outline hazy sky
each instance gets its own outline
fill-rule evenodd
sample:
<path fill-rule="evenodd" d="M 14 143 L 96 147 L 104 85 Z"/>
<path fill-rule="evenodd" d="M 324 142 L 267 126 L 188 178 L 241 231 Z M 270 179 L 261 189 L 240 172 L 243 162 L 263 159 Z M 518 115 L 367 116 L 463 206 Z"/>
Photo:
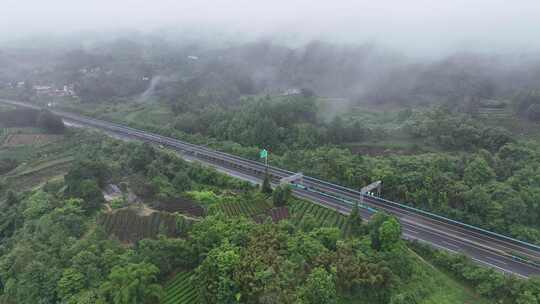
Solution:
<path fill-rule="evenodd" d="M 81 30 L 103 30 L 131 28 L 141 30 L 153 30 L 157 28 L 169 28 L 178 29 L 202 27 L 242 33 L 252 36 L 285 33 L 291 37 L 300 33 L 303 37 L 362 43 L 367 40 L 405 50 L 417 52 L 429 52 L 452 48 L 511 49 L 540 49 L 540 0 L 340 0 L 214 0 L 210 1 L 196 0 L 1 0 L 0 17 L 0 36 L 5 40 L 14 36 L 38 34 L 73 32 Z"/>

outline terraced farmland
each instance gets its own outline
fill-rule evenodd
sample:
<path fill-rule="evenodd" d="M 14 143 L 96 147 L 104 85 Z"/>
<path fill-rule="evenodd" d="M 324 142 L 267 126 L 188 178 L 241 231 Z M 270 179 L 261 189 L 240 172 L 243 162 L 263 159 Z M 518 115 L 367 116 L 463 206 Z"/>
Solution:
<path fill-rule="evenodd" d="M 278 207 L 270 209 L 267 213 L 272 219 L 273 222 L 279 222 L 279 221 L 284 219 L 288 219 L 290 215 L 289 210 L 287 206 L 283 206 L 285 207 Z"/>
<path fill-rule="evenodd" d="M 190 216 L 195 217 L 205 217 L 206 210 L 196 202 L 188 198 L 183 197 L 179 197 L 165 202 L 159 202 L 154 208 L 158 210 L 172 213 L 176 212 Z"/>
<path fill-rule="evenodd" d="M 145 238 L 154 238 L 160 233 L 164 234 L 171 237 L 185 236 L 195 221 L 180 215 L 163 212 L 153 212 L 149 215 L 139 214 L 139 210 L 132 208 L 125 208 L 111 212 L 103 213 L 98 216 L 97 223 L 103 227 L 108 234 L 115 235 L 119 240 L 124 242 L 133 243 Z"/>
<path fill-rule="evenodd" d="M 163 304 L 185 304 L 198 303 L 197 296 L 197 289 L 193 285 L 191 281 L 191 277 L 193 276 L 193 272 L 182 272 L 177 275 L 165 288 L 165 294 L 160 302 Z"/>
<path fill-rule="evenodd" d="M 34 174 L 40 171 L 54 167 L 58 167 L 67 165 L 71 164 L 75 159 L 71 156 L 60 157 L 62 158 L 52 159 L 45 159 L 25 164 L 19 167 L 10 174 L 10 176 L 15 177 L 21 177 L 21 176 Z"/>
<path fill-rule="evenodd" d="M 221 212 L 228 216 L 238 216 L 243 215 L 247 217 L 253 217 L 253 216 L 265 213 L 271 207 L 269 203 L 265 201 L 227 201 L 214 206 L 213 205 L 209 212 L 214 213 Z"/>
<path fill-rule="evenodd" d="M 336 227 L 342 230 L 346 229 L 345 228 L 346 222 L 346 217 L 337 211 L 308 202 L 299 200 L 295 200 L 290 204 L 289 210 L 292 219 L 297 225 L 301 225 L 305 219 L 308 214 L 312 215 L 320 224 L 320 226 L 331 227 Z"/>

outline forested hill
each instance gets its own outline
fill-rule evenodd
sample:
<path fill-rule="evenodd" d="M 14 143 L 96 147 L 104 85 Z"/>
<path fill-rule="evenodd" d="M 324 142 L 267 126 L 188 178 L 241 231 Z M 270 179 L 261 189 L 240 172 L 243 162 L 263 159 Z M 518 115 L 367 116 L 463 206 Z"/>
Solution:
<path fill-rule="evenodd" d="M 122 103 L 114 105 L 102 104 L 98 107 L 67 104 L 67 109 L 185 140 L 257 160 L 259 149 L 264 147 L 271 152 L 270 163 L 280 167 L 314 176 L 357 189 L 376 180 L 383 180 L 383 197 L 533 243 L 540 243 L 540 209 L 536 203 L 539 185 L 536 180 L 539 163 L 538 141 L 534 139 L 540 132 L 534 129 L 536 125 L 514 117 L 506 120 L 507 128 L 485 119 L 481 119 L 445 107 L 404 109 L 394 112 L 356 109 L 328 121 L 321 117 L 324 112 L 324 101 L 309 95 L 271 97 L 247 97 L 239 105 L 224 107 L 216 105 L 192 104 L 177 115 L 168 104 L 160 103 L 152 104 Z M 520 132 L 520 127 L 530 125 L 527 135 Z"/>
<path fill-rule="evenodd" d="M 531 118 L 538 114 L 536 93 L 537 87 L 536 76 L 540 68 L 540 58 L 534 55 L 520 54 L 494 54 L 460 52 L 427 60 L 401 55 L 397 52 L 372 44 L 334 44 L 322 41 L 316 41 L 293 47 L 266 40 L 225 45 L 210 44 L 204 41 L 170 41 L 156 34 L 131 37 L 127 35 L 111 40 L 95 40 L 88 46 L 78 48 L 72 44 L 55 48 L 34 49 L 30 47 L 13 49 L 9 48 L 0 49 L 0 62 L 4 68 L 0 71 L 0 88 L 37 85 L 43 87 L 50 86 L 62 90 L 66 84 L 84 102 L 94 102 L 120 100 L 137 96 L 144 100 L 162 99 L 172 103 L 192 101 L 203 102 L 233 103 L 243 95 L 260 94 L 287 94 L 306 88 L 321 96 L 345 98 L 353 104 L 384 104 L 421 105 L 446 103 L 454 107 L 473 111 L 485 100 L 507 101 L 520 98 L 520 112 L 531 112 Z M 31 98 L 27 93 L 18 97 Z"/>
<path fill-rule="evenodd" d="M 68 130 L 62 135 L 51 135 L 47 129 L 20 126 L 16 128 L 5 126 L 8 134 L 0 150 L 4 168 L 1 175 L 0 232 L 0 300 L 4 303 L 173 303 L 181 299 L 196 303 L 250 303 L 268 301 L 283 303 L 441 303 L 471 302 L 530 303 L 540 297 L 538 279 L 523 280 L 481 267 L 465 257 L 437 251 L 424 245 L 402 241 L 400 223 L 394 218 L 379 212 L 368 222 L 363 221 L 356 208 L 347 216 L 291 196 L 288 188 L 269 189 L 267 185 L 260 188 L 224 175 L 195 163 L 187 163 L 171 151 L 135 142 L 123 142 L 84 130 Z"/>
<path fill-rule="evenodd" d="M 262 148 L 269 150 L 268 163 L 357 189 L 380 179 L 383 183 L 382 197 L 540 245 L 540 97 L 536 75 L 539 67 L 537 57 L 461 53 L 428 61 L 412 60 L 372 45 L 343 45 L 315 42 L 294 48 L 269 42 L 224 45 L 188 44 L 129 37 L 90 44 L 83 48 L 53 48 L 46 51 L 5 49 L 0 51 L 0 98 L 24 101 L 46 108 L 70 111 L 127 125 L 256 160 Z M 189 163 L 162 147 L 110 139 L 90 131 L 65 129 L 61 120 L 47 111 L 26 111 L 0 105 L 0 303 L 176 303 L 180 300 L 197 303 L 519 303 L 540 302 L 539 278 L 523 280 L 478 265 L 467 258 L 402 240 L 400 222 L 380 212 L 368 221 L 361 220 L 356 209 L 348 216 L 293 197 L 286 186 L 272 190 L 266 182 L 260 188 L 224 175 L 196 163 Z"/>

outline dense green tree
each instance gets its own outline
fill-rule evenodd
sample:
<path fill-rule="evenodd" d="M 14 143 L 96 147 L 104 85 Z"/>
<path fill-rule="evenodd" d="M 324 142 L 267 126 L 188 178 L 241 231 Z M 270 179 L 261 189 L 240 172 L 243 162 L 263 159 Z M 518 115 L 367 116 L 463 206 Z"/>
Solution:
<path fill-rule="evenodd" d="M 154 148 L 147 143 L 142 144 L 138 144 L 134 147 L 134 151 L 130 155 L 129 161 L 129 165 L 135 172 L 146 171 L 147 166 L 154 160 L 155 156 L 155 152 Z"/>
<path fill-rule="evenodd" d="M 274 206 L 279 207 L 287 205 L 288 202 L 291 196 L 291 190 L 289 186 L 287 185 L 281 185 L 277 187 L 273 191 L 272 195 L 272 199 Z"/>
<path fill-rule="evenodd" d="M 378 250 L 382 249 L 382 244 L 380 235 L 381 231 L 381 228 L 384 223 L 390 220 L 391 216 L 385 213 L 381 212 L 377 212 L 370 220 L 368 224 L 368 227 L 370 235 L 371 243 L 372 247 Z"/>
<path fill-rule="evenodd" d="M 160 174 L 153 177 L 150 182 L 152 191 L 151 190 L 151 194 L 159 200 L 165 201 L 174 198 L 176 195 L 176 189 L 166 176 L 162 174 Z"/>
<path fill-rule="evenodd" d="M 491 198 L 486 189 L 480 186 L 475 186 L 470 190 L 464 193 L 463 197 L 464 201 L 464 207 L 469 217 L 469 221 L 471 221 L 475 223 L 480 222 L 479 215 L 486 215 L 497 207 L 495 202 L 491 200 Z"/>
<path fill-rule="evenodd" d="M 101 207 L 104 202 L 104 198 L 101 190 L 98 185 L 97 181 L 93 179 L 82 180 L 79 184 L 73 185 L 69 190 L 69 195 L 75 197 L 82 199 L 82 203 L 81 207 L 87 212 L 90 213 L 97 210 Z"/>
<path fill-rule="evenodd" d="M 495 178 L 495 174 L 493 170 L 489 165 L 484 158 L 477 157 L 468 164 L 464 171 L 464 177 L 463 175 L 464 180 L 468 185 L 472 187 L 476 185 L 481 185 L 487 183 Z"/>
<path fill-rule="evenodd" d="M 337 243 L 341 237 L 341 232 L 339 228 L 333 227 L 320 227 L 322 228 L 317 228 L 311 231 L 309 235 L 313 237 L 323 244 L 327 249 L 335 251 L 337 247 Z"/>
<path fill-rule="evenodd" d="M 304 286 L 300 288 L 300 303 L 313 304 L 330 304 L 337 303 L 337 296 L 335 278 L 333 274 L 328 272 L 323 268 L 314 268 L 308 277 Z"/>
<path fill-rule="evenodd" d="M 306 214 L 308 215 L 304 215 L 301 222 L 299 227 L 301 231 L 306 232 L 311 232 L 311 231 L 319 226 L 319 224 L 318 222 L 312 214 Z"/>
<path fill-rule="evenodd" d="M 39 219 L 44 215 L 53 210 L 54 206 L 54 201 L 52 197 L 46 193 L 42 191 L 36 191 L 28 196 L 25 200 L 26 205 L 24 210 L 22 214 L 26 220 L 35 220 Z"/>
<path fill-rule="evenodd" d="M 332 262 L 332 266 L 336 268 L 336 285 L 341 294 L 349 294 L 353 293 L 356 286 L 356 280 L 360 274 L 361 264 L 359 257 L 355 255 L 356 247 L 352 240 L 350 240 L 343 242 L 338 242 L 335 257 Z M 353 241 L 357 242 L 357 239 Z"/>
<path fill-rule="evenodd" d="M 72 268 L 68 268 L 64 270 L 61 278 L 58 283 L 58 294 L 61 300 L 66 303 L 77 303 L 75 295 L 82 291 L 85 286 L 85 279 L 83 274 Z"/>
<path fill-rule="evenodd" d="M 250 130 L 250 136 L 252 140 L 253 145 L 257 146 L 272 147 L 278 147 L 278 140 L 276 129 L 277 131 L 278 127 L 274 121 L 270 117 L 264 116 L 259 119 L 257 119 L 254 125 L 252 130 Z"/>
<path fill-rule="evenodd" d="M 70 235 L 80 237 L 84 230 L 84 210 L 81 208 L 85 206 L 84 201 L 77 199 L 66 199 L 62 205 L 56 208 L 49 213 L 46 217 L 42 217 L 41 221 L 44 220 L 49 219 L 61 228 Z"/>
<path fill-rule="evenodd" d="M 222 242 L 226 240 L 234 246 L 242 246 L 248 243 L 249 236 L 248 232 L 254 227 L 255 224 L 242 217 L 234 218 L 226 218 L 221 215 L 206 217 L 204 221 L 195 224 L 192 228 L 190 234 L 191 243 L 199 262 L 203 260 L 209 251 L 221 245 Z"/>
<path fill-rule="evenodd" d="M 82 180 L 91 179 L 95 179 L 99 187 L 104 187 L 109 179 L 111 178 L 111 170 L 108 165 L 103 160 L 85 159 L 76 161 L 68 173 L 65 177 L 65 180 L 68 187 L 68 192 L 70 191 L 69 187 L 76 186 L 76 184 L 81 182 Z"/>
<path fill-rule="evenodd" d="M 341 143 L 344 141 L 344 137 L 346 132 L 343 120 L 340 116 L 336 116 L 332 121 L 330 125 L 329 126 L 328 132 L 328 136 L 333 143 Z"/>
<path fill-rule="evenodd" d="M 261 187 L 261 192 L 268 195 L 271 194 L 272 194 L 273 190 L 272 191 L 270 177 L 268 170 L 265 170 L 265 173 L 263 181 Z"/>
<path fill-rule="evenodd" d="M 160 270 L 160 277 L 163 277 L 167 275 L 172 271 L 179 268 L 187 268 L 195 266 L 196 260 L 192 249 L 187 241 L 182 239 L 171 239 L 161 235 L 156 240 L 148 239 L 143 239 L 137 243 L 136 251 L 143 261 L 157 266 Z"/>
<path fill-rule="evenodd" d="M 112 270 L 107 279 L 100 287 L 100 291 L 103 298 L 106 303 L 121 304 L 129 303 L 140 304 L 154 303 L 159 300 L 162 294 L 162 288 L 157 282 L 157 277 L 159 270 L 156 266 L 146 263 L 141 263 L 137 264 L 129 264 L 125 266 L 115 266 Z"/>
<path fill-rule="evenodd" d="M 211 250 L 200 266 L 196 270 L 196 277 L 195 282 L 199 289 L 199 301 L 202 303 L 220 303 L 229 304 L 237 303 L 241 298 L 241 294 L 238 285 L 233 278 L 234 271 L 240 263 L 241 257 L 238 248 L 225 241 L 222 245 Z"/>
<path fill-rule="evenodd" d="M 38 126 L 52 133 L 62 133 L 65 131 L 65 127 L 61 117 L 58 116 L 48 111 L 41 111 L 38 117 L 37 118 L 37 123 L 36 121 L 37 126 Z"/>
<path fill-rule="evenodd" d="M 351 236 L 356 237 L 358 237 L 365 233 L 364 232 L 363 222 L 359 209 L 358 203 L 356 203 L 353 207 L 347 219 L 347 226 L 348 232 Z"/>
<path fill-rule="evenodd" d="M 361 247 L 361 243 L 355 239 L 350 239 L 347 241 L 338 243 L 335 259 L 333 261 L 333 266 L 336 270 L 336 285 L 343 294 L 358 294 L 371 303 L 387 303 L 391 295 L 391 291 L 393 287 L 398 282 L 392 272 L 384 262 L 373 260 L 370 261 L 364 254 L 356 254 Z"/>
<path fill-rule="evenodd" d="M 379 229 L 379 233 L 378 233 L 380 245 L 382 250 L 388 251 L 393 249 L 399 244 L 401 236 L 401 228 L 399 223 L 396 218 L 392 217 L 387 220 L 383 222 Z"/>
<path fill-rule="evenodd" d="M 284 254 L 286 252 L 288 233 L 276 225 L 268 223 L 256 227 L 251 231 L 249 240 L 245 248 L 241 253 L 242 257 L 240 263 L 235 269 L 234 278 L 238 285 L 241 291 L 241 302 L 246 303 L 260 302 L 269 303 L 291 303 L 294 298 L 294 286 L 299 276 L 294 272 L 299 266 L 285 259 Z"/>
<path fill-rule="evenodd" d="M 182 192 L 187 191 L 191 189 L 191 180 L 188 175 L 184 172 L 180 170 L 174 177 L 172 181 L 172 184 L 178 193 Z"/>
<path fill-rule="evenodd" d="M 6 205 L 9 207 L 16 206 L 20 201 L 16 193 L 12 190 L 8 190 L 6 196 Z"/>
<path fill-rule="evenodd" d="M 47 265 L 40 261 L 30 261 L 18 276 L 14 300 L 18 303 L 22 303 L 26 304 L 43 302 L 53 303 L 57 301 L 56 294 L 56 280 L 60 274 L 58 269 L 49 266 L 52 265 Z M 7 294 L 11 293 L 11 290 L 7 289 Z"/>

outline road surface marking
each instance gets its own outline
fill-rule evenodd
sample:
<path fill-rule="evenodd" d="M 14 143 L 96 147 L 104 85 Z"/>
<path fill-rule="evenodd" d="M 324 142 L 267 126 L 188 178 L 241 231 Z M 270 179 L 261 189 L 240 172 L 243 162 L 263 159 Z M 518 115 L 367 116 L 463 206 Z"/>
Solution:
<path fill-rule="evenodd" d="M 529 277 L 519 274 L 520 273 L 510 271 L 493 264 L 483 261 L 479 260 L 475 258 L 471 258 L 475 261 L 481 264 L 483 264 L 500 270 L 506 273 L 510 273 L 520 277 L 523 278 L 527 279 Z"/>
<path fill-rule="evenodd" d="M 440 245 L 434 243 L 430 243 L 426 242 L 426 243 L 438 248 L 443 249 L 441 250 L 449 251 L 455 254 L 460 254 L 460 252 L 456 251 Z"/>
<path fill-rule="evenodd" d="M 492 258 L 493 257 L 486 256 L 485 258 L 492 261 L 503 264 L 503 265 L 507 265 L 507 263 L 498 259 Z"/>
<path fill-rule="evenodd" d="M 462 248 L 454 244 L 450 243 L 446 241 L 441 241 L 446 245 L 451 247 L 453 248 L 460 249 Z"/>

